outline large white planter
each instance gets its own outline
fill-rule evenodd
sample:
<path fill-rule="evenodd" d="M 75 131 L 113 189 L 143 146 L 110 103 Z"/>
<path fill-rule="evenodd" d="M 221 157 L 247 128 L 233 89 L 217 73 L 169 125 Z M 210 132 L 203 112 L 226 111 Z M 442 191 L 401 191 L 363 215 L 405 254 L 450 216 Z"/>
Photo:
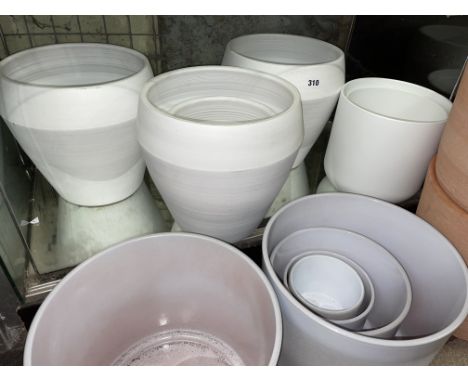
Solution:
<path fill-rule="evenodd" d="M 287 80 L 297 87 L 300 93 L 303 107 L 304 129 L 304 140 L 293 167 L 297 166 L 302 162 L 320 134 L 336 104 L 340 90 L 345 80 L 345 65 L 344 54 L 341 49 L 324 41 L 308 37 L 283 34 L 253 34 L 235 38 L 227 44 L 223 58 L 222 65 L 237 66 L 261 71 L 277 75 Z"/>
<path fill-rule="evenodd" d="M 397 203 L 412 197 L 422 185 L 430 161 L 437 150 L 441 135 L 451 107 L 450 101 L 434 91 L 406 82 L 382 78 L 361 78 L 347 83 L 342 89 L 324 161 L 325 171 L 329 180 L 338 191 L 362 194 Z"/>
<path fill-rule="evenodd" d="M 183 233 L 165 233 L 133 239 L 115 246 L 86 261 L 70 272 L 48 296 L 36 314 L 29 330 L 24 353 L 24 365 L 106 365 L 128 363 L 118 362 L 124 354 L 134 354 L 134 344 L 142 345 L 140 357 L 126 359 L 129 363 L 156 364 L 223 364 L 222 357 L 197 357 L 221 341 L 235 353 L 238 364 L 253 365 L 275 365 L 278 359 L 282 338 L 281 312 L 274 292 L 265 275 L 245 254 L 228 244 L 205 236 Z M 209 335 L 191 337 L 197 340 L 181 345 L 181 333 Z M 191 352 L 176 353 L 183 345 Z M 164 345 L 159 341 L 165 334 L 166 340 Z M 228 352 L 217 355 L 233 355 Z"/>
<path fill-rule="evenodd" d="M 107 44 L 85 44 L 77 43 L 53 45 L 31 49 L 12 55 L 0 62 L 0 113 L 21 146 L 61 197 L 74 204 L 89 206 L 105 205 L 123 200 L 134 192 L 141 184 L 145 167 L 137 141 L 135 123 L 139 93 L 144 83 L 153 76 L 147 57 L 134 50 Z"/>
<path fill-rule="evenodd" d="M 57 236 L 56 253 L 63 267 L 76 265 L 107 248 L 122 241 L 148 234 L 169 231 L 145 183 L 143 182 L 136 192 L 124 200 L 110 205 L 95 207 L 89 207 L 77 206 L 59 198 L 57 218 Z"/>
<path fill-rule="evenodd" d="M 456 329 L 464 320 L 468 312 L 468 275 L 466 266 L 461 256 L 446 238 L 426 222 L 404 209 L 374 198 L 344 193 L 329 193 L 308 196 L 290 203 L 273 216 L 266 227 L 262 242 L 263 258 L 263 267 L 277 294 L 281 307 L 284 326 L 283 344 L 279 363 L 290 365 L 428 365 Z M 299 303 L 284 286 L 281 280 L 274 271 L 270 258 L 276 246 L 289 235 L 303 229 L 323 226 L 348 230 L 361 234 L 381 245 L 395 257 L 405 270 L 410 280 L 413 298 L 409 312 L 396 334 L 399 339 L 383 339 L 368 337 L 339 328 L 311 312 Z"/>
<path fill-rule="evenodd" d="M 220 66 L 207 66 L 181 69 L 158 76 L 148 83 L 142 91 L 138 115 L 138 136 L 150 174 L 175 220 L 183 231 L 201 233 L 231 242 L 240 240 L 255 230 L 286 180 L 303 139 L 302 113 L 299 93 L 294 86 L 278 77 L 246 69 Z"/>
<path fill-rule="evenodd" d="M 340 90 L 345 80 L 345 64 L 344 53 L 338 47 L 323 41 L 309 37 L 284 34 L 253 34 L 235 38 L 227 44 L 223 59 L 222 64 L 253 69 L 277 75 L 287 80 L 297 87 L 300 93 L 303 107 L 304 131 L 304 140 L 293 165 L 294 169 L 301 164 L 321 133 L 328 120 L 337 102 Z M 304 181 L 297 183 L 298 174 L 291 174 L 267 215 L 270 216 L 286 203 L 299 197 L 309 194 L 309 188 L 299 186 L 308 183 L 307 177 L 304 172 Z"/>

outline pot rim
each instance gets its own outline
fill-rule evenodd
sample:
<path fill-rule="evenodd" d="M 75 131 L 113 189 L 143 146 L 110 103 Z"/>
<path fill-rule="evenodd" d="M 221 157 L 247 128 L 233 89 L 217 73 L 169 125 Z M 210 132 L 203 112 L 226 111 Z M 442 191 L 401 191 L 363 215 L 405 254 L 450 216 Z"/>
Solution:
<path fill-rule="evenodd" d="M 226 52 L 229 48 L 229 51 L 247 59 L 281 67 L 285 67 L 289 66 L 294 67 L 308 66 L 312 67 L 320 65 L 332 65 L 344 60 L 344 52 L 338 47 L 332 44 L 322 40 L 307 36 L 291 34 L 271 33 L 256 33 L 252 34 L 244 35 L 231 39 L 226 46 Z M 314 63 L 297 63 L 291 62 L 285 63 L 266 60 L 241 53 L 232 47 L 233 43 L 237 43 L 242 40 L 254 39 L 260 37 L 274 37 L 285 40 L 291 40 L 291 45 L 301 40 L 303 41 L 312 42 L 328 49 L 338 56 L 332 60 Z"/>
<path fill-rule="evenodd" d="M 233 128 L 238 129 L 242 127 L 252 128 L 254 126 L 263 124 L 282 117 L 290 113 L 299 107 L 302 112 L 301 97 L 296 87 L 289 82 L 277 76 L 251 69 L 230 66 L 214 65 L 203 65 L 176 69 L 156 76 L 145 84 L 140 94 L 140 101 L 147 111 L 161 115 L 166 118 L 199 127 L 210 127 Z M 286 108 L 271 116 L 264 118 L 252 120 L 229 122 L 219 122 L 186 118 L 175 115 L 159 107 L 150 101 L 148 94 L 158 83 L 166 80 L 167 78 L 175 76 L 180 73 L 210 72 L 211 71 L 228 72 L 259 77 L 275 82 L 287 90 L 292 97 L 290 104 Z"/>
<path fill-rule="evenodd" d="M 394 122 L 401 122 L 405 123 L 405 129 L 407 124 L 420 125 L 428 125 L 444 123 L 447 121 L 452 106 L 452 102 L 442 95 L 428 88 L 412 83 L 404 81 L 380 77 L 365 77 L 352 80 L 344 84 L 340 92 L 340 96 L 339 100 L 343 99 L 360 110 L 382 119 Z M 349 95 L 353 90 L 375 89 L 395 90 L 429 100 L 441 107 L 447 114 L 446 119 L 427 121 L 420 121 L 388 116 L 364 107 L 350 99 Z M 356 89 L 350 89 L 350 88 L 358 86 Z M 391 87 L 386 86 L 386 84 L 391 84 Z"/>
<path fill-rule="evenodd" d="M 2 80 L 13 84 L 31 88 L 60 90 L 63 89 L 73 89 L 94 88 L 103 87 L 107 85 L 120 83 L 128 80 L 140 74 L 150 67 L 149 61 L 145 55 L 133 49 L 111 44 L 103 43 L 63 43 L 59 44 L 53 44 L 31 48 L 15 53 L 0 61 L 0 80 Z M 4 73 L 3 69 L 6 64 L 10 63 L 19 58 L 24 57 L 39 51 L 58 50 L 66 48 L 79 49 L 80 47 L 96 49 L 98 51 L 103 48 L 122 52 L 128 55 L 131 55 L 141 60 L 141 66 L 139 70 L 128 75 L 114 80 L 98 82 L 90 84 L 76 85 L 59 85 L 35 84 L 28 82 L 14 79 Z"/>

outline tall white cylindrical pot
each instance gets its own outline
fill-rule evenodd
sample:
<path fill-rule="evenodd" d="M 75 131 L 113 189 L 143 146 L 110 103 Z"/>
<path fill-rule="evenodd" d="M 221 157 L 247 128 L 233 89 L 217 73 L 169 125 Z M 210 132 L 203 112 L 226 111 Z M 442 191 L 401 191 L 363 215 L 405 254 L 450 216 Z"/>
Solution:
<path fill-rule="evenodd" d="M 397 203 L 406 200 L 415 194 L 422 185 L 429 163 L 436 151 L 451 107 L 450 101 L 434 91 L 406 82 L 382 78 L 363 78 L 347 82 L 341 92 L 324 161 L 325 171 L 329 180 L 338 191 L 362 194 Z"/>
<path fill-rule="evenodd" d="M 138 137 L 151 176 L 174 218 L 182 230 L 204 234 L 232 242 L 245 238 L 259 225 L 287 177 L 303 139 L 302 112 L 299 93 L 293 85 L 278 77 L 247 69 L 222 66 L 206 66 L 181 69 L 157 76 L 145 86 L 141 94 L 138 115 Z"/>
<path fill-rule="evenodd" d="M 109 205 L 97 207 L 86 207 L 74 205 L 59 197 L 57 217 L 56 252 L 63 267 L 76 265 L 107 248 L 125 240 L 153 233 L 164 232 L 169 230 L 158 209 L 144 181 L 135 193 L 122 201 Z"/>
<path fill-rule="evenodd" d="M 220 365 L 224 364 L 275 365 L 278 359 L 282 338 L 281 314 L 276 296 L 265 275 L 245 254 L 230 245 L 209 237 L 185 233 L 163 233 L 130 240 L 112 247 L 76 267 L 50 293 L 37 312 L 29 330 L 24 353 L 24 365 L 110 365 L 114 364 L 173 365 Z"/>
<path fill-rule="evenodd" d="M 153 76 L 148 59 L 137 51 L 107 44 L 76 43 L 52 45 L 30 49 L 11 55 L 0 62 L 0 113 L 23 149 L 61 197 L 73 204 L 88 206 L 97 206 L 115 203 L 133 194 L 142 182 L 145 166 L 137 140 L 135 126 L 139 93 L 144 83 Z"/>
<path fill-rule="evenodd" d="M 430 225 L 415 215 L 401 208 L 386 202 L 365 196 L 342 193 L 328 193 L 304 197 L 286 205 L 271 218 L 265 230 L 262 243 L 263 257 L 262 266 L 274 288 L 281 306 L 284 328 L 283 344 L 279 364 L 290 365 L 428 365 L 456 329 L 464 320 L 468 312 L 468 272 L 462 257 L 448 240 Z M 288 235 L 303 229 L 324 226 L 352 231 L 365 236 L 379 244 L 392 254 L 404 268 L 409 278 L 413 295 L 411 307 L 394 339 L 380 339 L 357 334 L 338 327 L 308 310 L 291 295 L 273 269 L 270 258 L 275 247 Z"/>
<path fill-rule="evenodd" d="M 301 164 L 318 138 L 329 118 L 337 102 L 340 90 L 345 80 L 345 63 L 344 54 L 341 49 L 327 42 L 304 36 L 281 34 L 253 34 L 236 37 L 227 44 L 223 58 L 222 65 L 237 66 L 261 71 L 277 75 L 287 80 L 297 87 L 301 96 L 303 110 L 304 128 L 304 140 L 293 165 L 294 170 Z M 308 183 L 307 174 L 301 171 L 300 173 L 291 173 L 267 215 L 271 216 L 281 207 L 288 202 L 310 193 L 309 187 L 302 187 Z M 298 182 L 298 175 L 303 175 L 303 180 Z"/>

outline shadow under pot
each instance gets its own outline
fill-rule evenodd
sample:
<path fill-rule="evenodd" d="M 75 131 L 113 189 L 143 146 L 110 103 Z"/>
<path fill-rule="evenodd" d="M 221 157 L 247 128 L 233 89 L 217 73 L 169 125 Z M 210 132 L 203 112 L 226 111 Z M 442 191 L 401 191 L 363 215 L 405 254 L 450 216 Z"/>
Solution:
<path fill-rule="evenodd" d="M 293 85 L 275 76 L 247 69 L 218 66 L 205 66 L 180 69 L 156 77 L 145 86 L 142 92 L 138 116 L 138 138 L 141 145 L 149 172 L 176 222 L 184 231 L 200 233 L 234 243 L 246 237 L 255 230 L 286 180 L 303 139 L 302 112 L 299 93 Z"/>

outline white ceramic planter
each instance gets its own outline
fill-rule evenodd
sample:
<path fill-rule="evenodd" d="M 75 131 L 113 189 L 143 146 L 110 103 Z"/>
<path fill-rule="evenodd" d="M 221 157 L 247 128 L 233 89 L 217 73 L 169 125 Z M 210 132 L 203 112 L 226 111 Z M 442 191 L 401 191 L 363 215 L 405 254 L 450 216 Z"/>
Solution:
<path fill-rule="evenodd" d="M 348 82 L 342 89 L 324 161 L 325 170 L 328 178 L 334 187 L 339 191 L 368 195 L 394 203 L 402 202 L 414 195 L 422 185 L 430 160 L 435 153 L 451 107 L 451 101 L 433 91 L 420 86 L 405 82 L 381 78 L 363 78 Z"/>
<path fill-rule="evenodd" d="M 463 322 L 468 312 L 468 276 L 465 263 L 452 244 L 429 224 L 404 209 L 382 201 L 364 196 L 341 193 L 310 195 L 290 203 L 273 216 L 267 225 L 263 239 L 263 267 L 277 294 L 282 309 L 284 334 L 279 364 L 299 365 L 428 365 L 448 339 L 453 331 Z M 397 333 L 398 340 L 378 339 L 350 332 L 335 326 L 310 312 L 292 297 L 276 274 L 270 262 L 270 255 L 279 242 L 292 233 L 302 229 L 323 226 L 339 228 L 356 232 L 368 237 L 387 249 L 402 265 L 409 277 L 413 294 L 413 301 L 409 312 Z"/>
<path fill-rule="evenodd" d="M 149 62 L 145 56 L 134 50 L 107 44 L 85 44 L 77 43 L 53 45 L 26 50 L 10 56 L 0 62 L 0 113 L 23 149 L 54 188 L 66 201 L 79 205 L 96 206 L 118 202 L 132 194 L 141 184 L 145 167 L 137 141 L 135 123 L 139 93 L 144 83 L 153 76 Z"/>
<path fill-rule="evenodd" d="M 222 64 L 253 69 L 277 75 L 287 80 L 297 87 L 301 95 L 304 123 L 304 140 L 293 167 L 297 167 L 302 162 L 320 134 L 334 108 L 345 79 L 345 65 L 344 54 L 338 47 L 323 41 L 309 37 L 283 34 L 252 34 L 238 37 L 230 41 L 226 47 Z"/>
<path fill-rule="evenodd" d="M 329 320 L 339 326 L 354 331 L 362 329 L 370 312 L 373 310 L 375 301 L 375 292 L 373 284 L 367 272 L 355 262 L 346 257 L 336 253 L 328 251 L 307 251 L 292 258 L 286 266 L 284 270 L 282 280 L 285 287 L 289 289 L 287 278 L 289 271 L 289 269 L 296 260 L 304 256 L 315 253 L 321 253 L 325 252 L 329 255 L 340 259 L 344 261 L 359 273 L 364 285 L 365 293 L 364 303 L 360 313 L 354 317 L 346 320 Z M 273 260 L 280 245 L 275 247 L 275 248 L 270 258 L 271 259 L 271 263 L 277 275 L 281 276 L 276 268 Z"/>
<path fill-rule="evenodd" d="M 142 91 L 138 115 L 138 137 L 151 176 L 175 220 L 183 231 L 201 233 L 231 242 L 240 240 L 255 230 L 286 180 L 303 139 L 302 112 L 299 93 L 290 83 L 278 77 L 247 69 L 218 66 L 206 66 L 181 69 L 158 76 L 148 83 Z"/>
<path fill-rule="evenodd" d="M 245 365 L 275 365 L 278 359 L 282 338 L 281 314 L 274 291 L 262 271 L 244 254 L 228 244 L 205 236 L 183 233 L 167 233 L 138 238 L 117 245 L 86 261 L 70 272 L 48 296 L 35 316 L 28 334 L 24 355 L 24 365 L 110 365 L 121 359 L 136 344 L 144 344 L 141 355 L 150 356 L 132 360 L 147 364 L 222 364 L 225 359 L 197 357 L 204 349 L 213 347 L 213 341 L 205 341 L 198 335 L 194 344 L 195 352 L 180 360 L 180 354 L 171 353 L 170 338 L 180 339 L 180 332 L 203 333 L 229 346 L 236 354 L 235 358 Z M 166 341 L 168 357 L 154 349 L 154 336 L 167 334 L 172 333 Z M 173 342 L 176 351 L 179 344 Z"/>
<path fill-rule="evenodd" d="M 169 230 L 149 192 L 148 188 L 144 181 L 136 192 L 124 200 L 114 204 L 100 207 L 88 207 L 78 206 L 67 202 L 63 198 L 59 198 L 57 218 L 57 238 L 56 251 L 61 263 L 65 267 L 77 265 L 88 258 L 117 243 L 133 238 L 153 233 L 164 232 Z"/>
<path fill-rule="evenodd" d="M 291 173 L 266 216 L 270 217 L 280 208 L 288 202 L 309 194 L 308 180 L 306 172 L 299 167 L 319 136 L 327 122 L 338 100 L 339 92 L 345 81 L 345 65 L 344 54 L 338 47 L 320 40 L 304 36 L 281 34 L 252 34 L 238 37 L 230 41 L 226 47 L 222 64 L 253 69 L 277 75 L 289 81 L 300 91 L 303 109 L 304 129 L 304 140 L 296 158 Z"/>
<path fill-rule="evenodd" d="M 307 251 L 330 251 L 356 263 L 366 271 L 371 279 L 375 289 L 375 301 L 373 309 L 368 315 L 362 333 L 372 337 L 387 338 L 393 337 L 410 310 L 412 299 L 412 292 L 410 282 L 405 271 L 399 262 L 384 248 L 367 237 L 347 230 L 325 227 L 318 227 L 295 231 L 284 239 L 275 247 L 270 259 L 273 268 L 277 275 L 281 276 L 286 265 L 294 257 Z"/>

